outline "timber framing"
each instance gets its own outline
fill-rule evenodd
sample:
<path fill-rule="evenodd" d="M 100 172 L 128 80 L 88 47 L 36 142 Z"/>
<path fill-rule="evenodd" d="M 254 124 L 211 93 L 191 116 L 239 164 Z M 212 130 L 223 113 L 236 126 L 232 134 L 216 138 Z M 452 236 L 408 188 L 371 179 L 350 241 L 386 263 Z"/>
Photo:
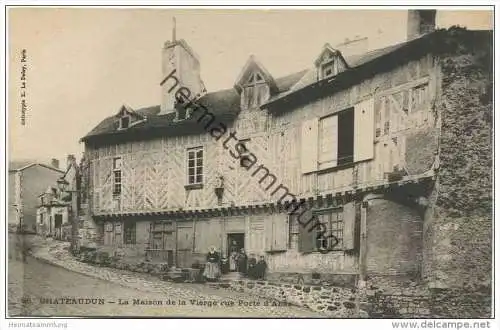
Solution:
<path fill-rule="evenodd" d="M 162 220 L 172 219 L 183 220 L 191 220 L 194 218 L 207 218 L 220 216 L 224 217 L 231 216 L 237 216 L 255 214 L 267 214 L 288 212 L 291 200 L 282 202 L 239 205 L 218 206 L 210 208 L 200 208 L 184 209 L 180 208 L 167 210 L 154 210 L 93 213 L 94 220 L 115 220 L 127 218 L 140 218 L 146 220 L 142 217 L 152 218 L 161 217 Z M 337 207 L 349 201 L 356 200 L 360 201 L 366 194 L 371 193 L 382 194 L 394 192 L 404 188 L 415 188 L 413 195 L 425 191 L 427 187 L 435 181 L 436 176 L 433 170 L 425 173 L 406 177 L 401 180 L 392 182 L 385 181 L 381 182 L 341 188 L 335 190 L 323 192 L 316 195 L 307 195 L 297 198 L 298 202 L 313 208 Z"/>

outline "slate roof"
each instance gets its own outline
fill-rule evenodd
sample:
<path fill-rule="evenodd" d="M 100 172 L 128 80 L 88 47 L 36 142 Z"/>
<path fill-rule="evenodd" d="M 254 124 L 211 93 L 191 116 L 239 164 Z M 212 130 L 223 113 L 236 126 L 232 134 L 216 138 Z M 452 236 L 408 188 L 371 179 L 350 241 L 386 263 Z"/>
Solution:
<path fill-rule="evenodd" d="M 340 90 L 370 77 L 377 73 L 388 71 L 397 65 L 401 65 L 426 53 L 441 48 L 442 39 L 434 36 L 440 35 L 439 30 L 418 38 L 371 51 L 361 55 L 345 57 L 348 68 L 334 77 L 318 81 L 314 68 L 300 71 L 275 80 L 278 91 L 260 108 L 266 108 L 272 111 L 290 111 L 297 105 L 325 95 L 333 90 Z M 193 118 L 181 121 L 174 121 L 175 113 L 158 116 L 160 105 L 135 110 L 140 114 L 146 116 L 147 120 L 124 130 L 117 130 L 118 124 L 115 116 L 106 118 L 81 140 L 86 141 L 98 141 L 101 136 L 113 136 L 120 137 L 120 141 L 127 137 L 133 139 L 146 134 L 151 134 L 156 131 L 163 135 L 178 135 L 194 133 L 205 128 Z M 234 88 L 206 94 L 198 102 L 215 115 L 218 122 L 230 123 L 237 117 L 240 111 L 240 97 Z M 475 34 L 469 33 L 469 38 L 476 38 Z M 279 107 L 283 102 L 288 102 L 287 106 Z"/>
<path fill-rule="evenodd" d="M 197 122 L 197 118 L 193 118 L 180 121 L 174 121 L 175 113 L 171 113 L 164 115 L 157 115 L 160 111 L 160 105 L 156 105 L 135 110 L 136 113 L 146 117 L 146 121 L 133 126 L 125 130 L 117 130 L 119 124 L 115 115 L 108 117 L 102 121 L 83 138 L 82 141 L 91 141 L 103 136 L 120 138 L 129 137 L 133 139 L 134 136 L 141 135 L 146 132 L 154 135 L 155 131 L 164 135 L 180 135 L 204 130 L 204 126 Z M 221 90 L 216 92 L 208 93 L 198 100 L 196 103 L 206 108 L 216 116 L 216 121 L 224 123 L 230 123 L 236 118 L 240 111 L 240 96 L 233 87 L 232 89 Z M 307 70 L 304 70 L 276 79 L 276 84 L 279 92 L 283 92 L 287 90 L 297 82 L 304 74 Z"/>
<path fill-rule="evenodd" d="M 363 65 L 372 61 L 376 59 L 380 58 L 397 50 L 408 44 L 408 41 L 404 42 L 382 48 L 370 51 L 366 53 L 358 55 L 354 55 L 344 58 L 348 66 L 348 70 L 363 66 Z M 285 92 L 275 95 L 269 99 L 266 103 L 270 104 L 283 98 L 288 95 L 300 90 L 317 82 L 316 69 L 315 67 L 305 71 L 301 78 L 294 87 L 293 86 Z"/>
<path fill-rule="evenodd" d="M 115 115 L 107 117 L 85 136 L 81 141 L 94 141 L 102 137 L 113 137 L 123 140 L 126 136 L 133 140 L 135 136 L 141 135 L 145 133 L 154 135 L 155 131 L 164 135 L 181 135 L 190 133 L 201 132 L 204 126 L 196 121 L 197 117 L 181 121 L 174 121 L 175 113 L 171 113 L 159 116 L 160 109 L 160 105 L 156 105 L 137 109 L 135 112 L 147 118 L 144 122 L 132 126 L 125 130 L 117 130 L 119 124 Z M 240 111 L 240 95 L 233 88 L 209 93 L 208 93 L 196 102 L 206 107 L 209 111 L 215 115 L 218 122 L 229 123 L 236 119 Z M 280 78 L 275 79 L 278 91 L 267 103 L 271 103 L 308 86 L 316 82 L 316 76 L 313 69 L 306 69 Z M 368 52 L 360 56 L 352 56 L 345 59 L 350 68 L 360 66 L 382 56 L 392 52 L 406 44 L 406 42 Z"/>

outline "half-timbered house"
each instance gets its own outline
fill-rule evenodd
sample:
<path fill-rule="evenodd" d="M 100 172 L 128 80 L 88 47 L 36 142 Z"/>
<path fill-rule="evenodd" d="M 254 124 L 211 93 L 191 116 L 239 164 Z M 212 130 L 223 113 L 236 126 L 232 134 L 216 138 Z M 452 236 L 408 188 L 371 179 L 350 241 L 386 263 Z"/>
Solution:
<path fill-rule="evenodd" d="M 164 44 L 163 53 L 162 101 L 160 105 L 135 110 L 124 104 L 114 115 L 105 119 L 83 138 L 86 148 L 89 213 L 94 224 L 99 244 L 120 247 L 131 255 L 166 261 L 181 267 L 188 267 L 196 260 L 202 260 L 211 245 L 225 254 L 233 242 L 250 253 L 265 255 L 271 273 L 296 273 L 338 274 L 364 279 L 368 274 L 397 275 L 428 274 L 442 252 L 443 241 L 434 239 L 433 214 L 429 210 L 440 165 L 440 138 L 442 134 L 442 114 L 438 105 L 442 100 L 443 69 L 444 40 L 454 39 L 450 31 L 434 31 L 435 11 L 410 11 L 409 38 L 403 42 L 360 54 L 343 55 L 342 49 L 326 44 L 308 69 L 282 77 L 275 77 L 252 55 L 237 77 L 233 88 L 212 92 L 206 90 L 200 76 L 200 61 L 192 48 L 183 40 L 173 40 Z M 318 235 L 318 226 L 310 228 L 297 221 L 298 213 L 291 214 L 288 202 L 294 199 L 306 208 L 307 217 L 314 216 L 326 229 L 328 235 Z"/>

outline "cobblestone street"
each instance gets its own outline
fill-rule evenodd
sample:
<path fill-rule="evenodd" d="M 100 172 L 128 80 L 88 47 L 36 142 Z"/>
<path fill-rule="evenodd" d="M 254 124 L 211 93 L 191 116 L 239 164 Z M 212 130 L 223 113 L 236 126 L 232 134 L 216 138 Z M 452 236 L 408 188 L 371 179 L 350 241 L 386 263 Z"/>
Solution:
<path fill-rule="evenodd" d="M 9 285 L 8 289 L 9 316 L 118 316 L 213 317 L 322 317 L 322 315 L 305 309 L 291 306 L 272 306 L 272 301 L 224 290 L 215 289 L 205 285 L 191 284 L 181 284 L 162 281 L 152 276 L 105 268 L 100 268 L 68 260 L 69 268 L 80 267 L 78 271 L 72 271 L 29 257 L 25 263 L 14 255 L 9 255 Z M 78 299 L 103 299 L 103 301 L 87 301 Z M 61 298 L 76 299 L 61 303 Z M 134 304 L 134 299 L 139 300 L 146 304 Z M 129 303 L 119 304 L 120 300 Z M 162 306 L 156 303 L 162 301 Z"/>

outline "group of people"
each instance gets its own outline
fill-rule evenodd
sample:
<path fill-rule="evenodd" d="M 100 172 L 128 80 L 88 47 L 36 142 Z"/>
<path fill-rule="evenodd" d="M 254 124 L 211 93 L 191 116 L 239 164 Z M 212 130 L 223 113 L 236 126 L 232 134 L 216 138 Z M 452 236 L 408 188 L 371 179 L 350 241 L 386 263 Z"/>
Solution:
<path fill-rule="evenodd" d="M 267 264 L 265 260 L 264 256 L 260 256 L 258 262 L 254 254 L 250 254 L 250 257 L 247 256 L 244 249 L 238 250 L 231 246 L 231 252 L 229 258 L 229 271 L 238 271 L 242 277 L 247 277 L 251 279 L 264 279 L 267 268 Z M 207 261 L 203 275 L 207 281 L 212 281 L 217 280 L 221 274 L 221 266 L 224 261 L 228 261 L 223 258 L 221 259 L 219 254 L 214 247 L 211 247 L 206 259 Z"/>

